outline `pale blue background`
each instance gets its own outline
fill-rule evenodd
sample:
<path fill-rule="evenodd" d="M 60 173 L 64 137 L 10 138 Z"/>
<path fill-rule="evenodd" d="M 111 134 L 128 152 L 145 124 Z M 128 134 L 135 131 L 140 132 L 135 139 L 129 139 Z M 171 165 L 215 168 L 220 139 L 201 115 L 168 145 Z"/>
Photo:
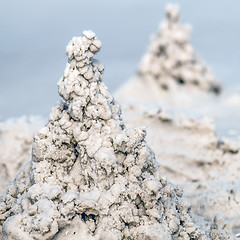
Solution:
<path fill-rule="evenodd" d="M 98 57 L 105 65 L 104 81 L 112 92 L 135 72 L 141 57 L 145 51 L 149 41 L 149 36 L 156 31 L 159 23 L 164 17 L 164 6 L 169 1 L 139 0 L 93 0 L 89 1 L 63 0 L 43 0 L 39 1 L 29 0 L 0 0 L 0 115 L 1 119 L 20 116 L 24 114 L 36 114 L 46 116 L 58 98 L 56 84 L 63 72 L 67 59 L 65 55 L 65 46 L 73 36 L 81 35 L 82 31 L 86 29 L 92 29 L 103 43 L 103 47 Z M 194 28 L 192 42 L 197 51 L 213 69 L 217 77 L 228 88 L 237 88 L 240 84 L 240 45 L 240 0 L 202 0 L 196 1 L 190 0 L 182 1 L 174 1 L 181 5 L 182 15 L 182 21 L 191 23 Z"/>

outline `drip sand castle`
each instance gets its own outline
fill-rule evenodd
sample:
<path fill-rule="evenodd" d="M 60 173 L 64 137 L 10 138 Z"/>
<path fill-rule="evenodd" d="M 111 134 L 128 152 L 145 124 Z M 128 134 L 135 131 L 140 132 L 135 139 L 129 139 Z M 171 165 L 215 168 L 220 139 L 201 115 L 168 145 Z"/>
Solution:
<path fill-rule="evenodd" d="M 191 33 L 191 29 L 189 25 L 184 25 L 180 23 L 180 18 L 179 7 L 175 5 L 168 5 L 166 8 L 166 19 L 160 25 L 158 32 L 152 37 L 147 51 L 143 57 L 135 77 L 129 81 L 118 90 L 115 95 L 117 100 L 122 103 L 134 103 L 138 102 L 150 103 L 154 103 L 158 102 L 165 105 L 176 106 L 185 104 L 186 105 L 197 97 L 200 98 L 207 97 L 210 91 L 214 95 L 218 95 L 221 90 L 221 86 L 215 79 L 211 71 L 199 57 L 198 57 L 190 43 Z"/>
<path fill-rule="evenodd" d="M 184 191 L 184 195 L 191 203 L 193 212 L 211 222 L 216 215 L 221 215 L 229 226 L 228 232 L 235 234 L 240 232 L 240 214 L 239 210 L 240 196 L 239 186 L 240 156 L 239 141 L 229 141 L 216 136 L 214 126 L 206 119 L 196 119 L 200 115 L 210 115 L 210 111 L 216 112 L 217 107 L 223 111 L 217 115 L 222 117 L 227 114 L 226 109 L 220 102 L 214 103 L 214 100 L 219 99 L 218 94 L 220 87 L 213 77 L 210 71 L 196 55 L 189 42 L 190 38 L 189 28 L 180 24 L 179 9 L 175 6 L 168 6 L 166 10 L 167 19 L 162 23 L 158 34 L 153 37 L 150 46 L 141 63 L 136 77 L 116 92 L 116 99 L 125 104 L 124 111 L 128 127 L 139 126 L 147 126 L 148 132 L 146 139 L 152 148 L 161 167 L 161 172 L 174 183 L 182 185 Z M 188 115 L 193 112 L 194 118 Z"/>
<path fill-rule="evenodd" d="M 212 225 L 199 220 L 195 220 L 191 213 L 189 204 L 182 198 L 182 191 L 167 181 L 161 174 L 153 153 L 145 142 L 146 131 L 142 128 L 127 129 L 121 118 L 121 110 L 102 82 L 103 65 L 92 57 L 101 49 L 101 43 L 92 31 L 85 31 L 82 37 L 73 38 L 67 47 L 66 51 L 69 58 L 63 77 L 59 82 L 59 93 L 63 100 L 60 104 L 53 108 L 47 125 L 35 134 L 32 150 L 32 159 L 19 173 L 1 198 L 0 209 L 0 221 L 3 239 L 94 239 L 192 239 L 230 239 L 220 232 L 224 225 L 217 217 Z"/>
<path fill-rule="evenodd" d="M 196 55 L 189 43 L 190 36 L 189 27 L 179 24 L 179 9 L 175 6 L 167 6 L 167 19 L 161 24 L 159 33 L 153 37 L 148 51 L 145 55 L 139 68 L 137 77 L 129 82 L 116 92 L 116 97 L 121 103 L 125 103 L 124 110 L 127 125 L 131 127 L 136 126 L 147 126 L 148 132 L 146 139 L 154 151 L 161 168 L 161 172 L 169 178 L 173 183 L 180 184 L 184 190 L 184 195 L 191 203 L 193 212 L 211 222 L 216 215 L 221 215 L 229 226 L 228 232 L 236 234 L 240 231 L 240 214 L 238 210 L 240 201 L 239 181 L 240 159 L 239 141 L 229 141 L 216 136 L 214 127 L 208 119 L 197 119 L 198 114 L 209 115 L 210 110 L 215 111 L 214 107 L 221 109 L 222 113 L 217 115 L 223 117 L 227 113 L 225 107 L 219 104 L 213 103 L 220 88 L 210 71 Z M 195 118 L 190 117 L 188 113 L 195 113 Z"/>
<path fill-rule="evenodd" d="M 147 52 L 144 56 L 140 65 L 138 73 L 145 79 L 151 79 L 157 83 L 162 89 L 167 90 L 175 85 L 185 85 L 194 86 L 204 91 L 212 91 L 219 94 L 220 89 L 209 69 L 196 54 L 190 43 L 191 29 L 188 25 L 182 25 L 180 22 L 180 16 L 178 7 L 173 5 L 169 5 L 166 10 L 166 20 L 161 23 L 159 30 L 156 35 L 152 37 L 150 45 Z"/>

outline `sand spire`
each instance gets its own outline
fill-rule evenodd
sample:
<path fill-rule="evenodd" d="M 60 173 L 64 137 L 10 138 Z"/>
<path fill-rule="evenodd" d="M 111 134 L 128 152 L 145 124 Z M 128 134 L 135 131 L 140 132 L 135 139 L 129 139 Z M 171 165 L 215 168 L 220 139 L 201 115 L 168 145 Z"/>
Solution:
<path fill-rule="evenodd" d="M 154 79 L 157 84 L 163 89 L 168 90 L 172 88 L 176 85 L 182 85 L 195 86 L 195 87 L 205 91 L 211 91 L 215 93 L 220 93 L 220 85 L 215 80 L 210 70 L 196 54 L 190 43 L 191 31 L 190 26 L 180 24 L 180 15 L 178 6 L 174 5 L 168 5 L 166 8 L 166 20 L 162 22 L 158 31 L 152 38 L 148 50 L 143 58 L 138 71 L 141 76 L 147 79 Z"/>
<path fill-rule="evenodd" d="M 68 45 L 66 51 L 69 59 L 63 76 L 59 82 L 59 93 L 63 100 L 59 105 L 52 109 L 47 126 L 38 131 L 34 137 L 31 162 L 18 174 L 15 180 L 8 188 L 0 204 L 0 223 L 2 227 L 3 239 L 72 239 L 152 239 L 209 239 L 213 236 L 220 236 L 216 226 L 209 232 L 202 230 L 195 222 L 190 212 L 190 207 L 182 197 L 182 191 L 168 182 L 161 174 L 153 153 L 144 141 L 146 133 L 144 128 L 127 129 L 122 121 L 120 107 L 115 101 L 102 82 L 103 65 L 92 58 L 101 49 L 101 43 L 92 31 L 84 31 L 83 36 L 73 38 Z"/>

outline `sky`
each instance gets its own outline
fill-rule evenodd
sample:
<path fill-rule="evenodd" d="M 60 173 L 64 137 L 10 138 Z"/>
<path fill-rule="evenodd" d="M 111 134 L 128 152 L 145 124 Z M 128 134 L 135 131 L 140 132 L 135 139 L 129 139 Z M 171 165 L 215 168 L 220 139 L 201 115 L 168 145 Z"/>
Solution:
<path fill-rule="evenodd" d="M 165 5 L 170 1 L 161 0 L 123 0 L 119 1 L 99 0 L 84 1 L 80 0 L 43 0 L 39 1 L 29 0 L 14 1 L 10 0 L 0 0 L 0 120 L 25 115 L 40 115 L 47 116 L 51 109 L 59 98 L 57 92 L 57 82 L 63 73 L 67 60 L 65 53 L 65 47 L 73 36 L 81 36 L 83 30 L 92 29 L 103 44 L 101 51 L 96 57 L 106 66 L 103 80 L 112 93 L 123 83 L 133 76 L 148 45 L 150 36 L 156 32 L 159 24 L 164 18 Z M 216 77 L 227 88 L 240 88 L 240 46 L 240 0 L 234 0 L 203 0 L 199 1 L 185 0 L 173 1 L 181 6 L 182 22 L 191 24 L 193 28 L 192 43 L 198 53 L 212 69 Z"/>

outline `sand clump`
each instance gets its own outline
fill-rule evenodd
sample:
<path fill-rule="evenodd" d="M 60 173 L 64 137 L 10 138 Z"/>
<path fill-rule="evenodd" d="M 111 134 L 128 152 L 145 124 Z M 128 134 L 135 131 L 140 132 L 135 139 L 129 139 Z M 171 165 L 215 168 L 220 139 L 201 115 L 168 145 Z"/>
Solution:
<path fill-rule="evenodd" d="M 217 217 L 212 225 L 201 221 L 196 222 L 192 216 L 189 205 L 182 197 L 182 191 L 177 187 L 169 183 L 160 173 L 154 154 L 145 142 L 146 132 L 144 128 L 126 129 L 121 117 L 121 110 L 102 82 L 103 65 L 99 63 L 92 57 L 101 49 L 101 43 L 92 31 L 84 31 L 82 37 L 74 38 L 70 42 L 66 50 L 69 59 L 63 76 L 59 82 L 59 93 L 63 100 L 60 104 L 53 108 L 47 125 L 36 133 L 34 137 L 31 161 L 19 173 L 3 195 L 0 205 L 0 223 L 2 227 L 2 239 L 91 239 L 217 239 L 229 239 L 221 230 L 226 227 Z"/>

